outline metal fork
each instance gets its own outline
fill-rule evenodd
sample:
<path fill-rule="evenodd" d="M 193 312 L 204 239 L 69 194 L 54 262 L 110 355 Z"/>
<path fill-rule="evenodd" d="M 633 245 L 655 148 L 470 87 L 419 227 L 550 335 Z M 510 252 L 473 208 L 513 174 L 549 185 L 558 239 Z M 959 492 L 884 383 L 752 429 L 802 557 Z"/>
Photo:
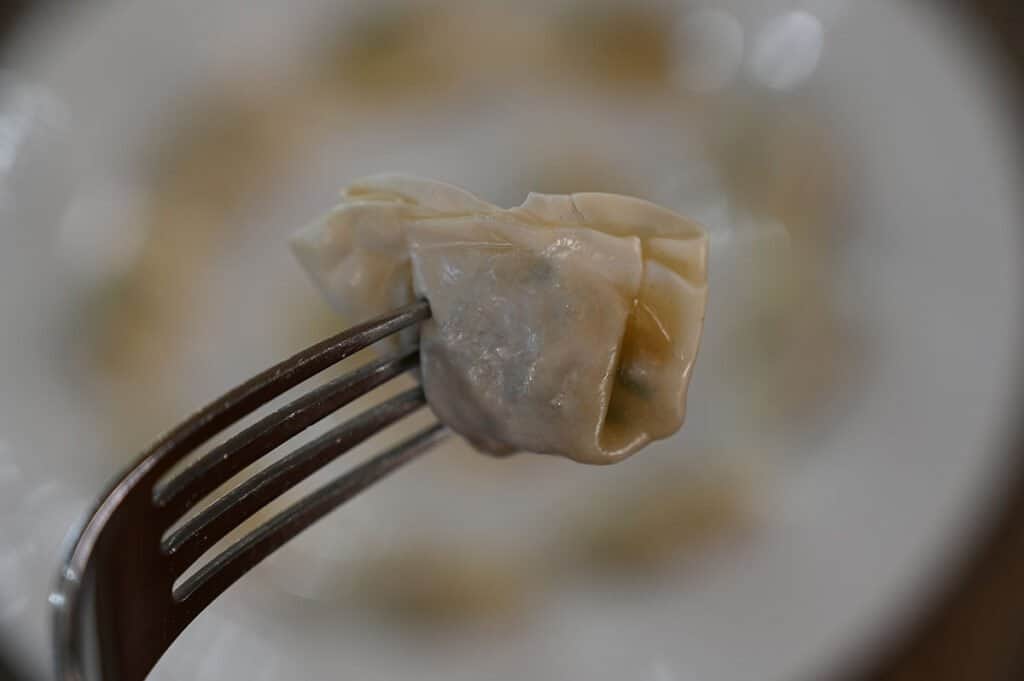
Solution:
<path fill-rule="evenodd" d="M 421 387 L 410 389 L 366 411 L 294 451 L 244 481 L 196 515 L 182 522 L 189 509 L 247 467 L 303 430 L 376 387 L 417 366 L 419 353 L 412 349 L 379 359 L 313 390 L 234 435 L 166 482 L 161 482 L 175 464 L 222 431 L 296 385 L 379 340 L 430 317 L 428 303 L 420 301 L 393 313 L 354 327 L 317 344 L 268 369 L 213 402 L 161 438 L 106 493 L 78 531 L 73 533 L 51 602 L 55 611 L 54 630 L 58 679 L 65 681 L 141 681 L 188 624 L 224 591 L 264 558 L 335 508 L 430 448 L 448 432 L 440 424 L 431 426 L 299 500 L 215 556 L 184 581 L 179 579 L 201 556 L 260 509 L 329 462 L 426 403 Z"/>

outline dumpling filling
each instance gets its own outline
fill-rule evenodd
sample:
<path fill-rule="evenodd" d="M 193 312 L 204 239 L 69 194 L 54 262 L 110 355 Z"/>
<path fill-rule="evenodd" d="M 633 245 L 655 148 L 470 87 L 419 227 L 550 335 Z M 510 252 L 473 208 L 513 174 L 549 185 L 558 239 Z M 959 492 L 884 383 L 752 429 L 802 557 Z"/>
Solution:
<path fill-rule="evenodd" d="M 530 195 L 519 208 L 502 209 L 448 184 L 398 175 L 378 175 L 355 182 L 343 192 L 343 202 L 321 220 L 299 231 L 291 240 L 295 253 L 332 304 L 351 322 L 366 320 L 423 297 L 430 303 L 433 316 L 418 328 L 423 388 L 438 418 L 482 451 L 500 455 L 521 451 L 562 455 L 581 462 L 600 464 L 618 462 L 652 441 L 673 435 L 684 423 L 687 390 L 702 331 L 707 289 L 708 236 L 700 225 L 646 201 L 612 194 Z M 404 343 L 416 342 L 415 332 L 400 339 Z"/>

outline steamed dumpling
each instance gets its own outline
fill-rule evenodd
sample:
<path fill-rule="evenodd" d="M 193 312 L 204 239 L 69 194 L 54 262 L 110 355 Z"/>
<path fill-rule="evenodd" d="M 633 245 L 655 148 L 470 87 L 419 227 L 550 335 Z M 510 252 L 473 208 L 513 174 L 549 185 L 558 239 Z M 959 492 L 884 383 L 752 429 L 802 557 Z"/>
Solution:
<path fill-rule="evenodd" d="M 429 301 L 433 316 L 419 328 L 423 388 L 440 419 L 479 449 L 497 454 L 525 451 L 563 455 L 587 463 L 614 463 L 652 441 L 667 437 L 683 426 L 687 389 L 702 330 L 706 296 L 708 236 L 701 226 L 646 201 L 612 194 L 530 195 L 520 208 L 501 209 L 447 184 L 397 175 L 381 175 L 355 182 L 344 191 L 343 200 L 326 218 L 296 233 L 292 244 L 300 260 L 334 306 L 352 322 L 379 315 L 422 296 Z"/>

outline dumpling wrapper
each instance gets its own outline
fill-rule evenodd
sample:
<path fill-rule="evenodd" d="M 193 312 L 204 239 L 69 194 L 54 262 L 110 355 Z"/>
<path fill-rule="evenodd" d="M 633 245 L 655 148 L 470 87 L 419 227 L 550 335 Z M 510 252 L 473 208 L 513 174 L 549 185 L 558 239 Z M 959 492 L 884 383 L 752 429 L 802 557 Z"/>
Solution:
<path fill-rule="evenodd" d="M 519 208 L 502 209 L 448 184 L 400 175 L 378 175 L 354 182 L 343 193 L 343 202 L 323 219 L 301 230 L 291 239 L 295 253 L 329 300 L 351 322 L 372 318 L 422 297 L 429 301 L 433 316 L 419 327 L 422 381 L 430 405 L 441 420 L 479 449 L 496 455 L 522 451 L 563 455 L 579 462 L 603 464 L 619 461 L 652 441 L 674 434 L 684 422 L 687 389 L 700 340 L 706 301 L 708 237 L 702 226 L 650 202 L 613 194 L 530 195 Z M 415 342 L 415 332 L 402 338 L 403 343 Z"/>

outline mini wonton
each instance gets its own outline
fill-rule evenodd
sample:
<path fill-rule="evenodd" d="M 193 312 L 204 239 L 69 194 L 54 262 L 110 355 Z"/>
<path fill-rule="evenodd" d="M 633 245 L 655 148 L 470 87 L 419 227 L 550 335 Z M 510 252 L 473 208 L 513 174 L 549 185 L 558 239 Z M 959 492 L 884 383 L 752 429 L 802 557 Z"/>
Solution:
<path fill-rule="evenodd" d="M 423 389 L 440 419 L 481 450 L 497 454 L 525 451 L 563 455 L 585 463 L 609 463 L 621 460 L 653 440 L 671 436 L 684 422 L 686 393 L 702 329 L 706 298 L 708 238 L 702 226 L 646 201 L 612 194 L 530 195 L 520 207 L 504 210 L 447 184 L 398 175 L 380 175 L 357 181 L 344 190 L 343 201 L 324 219 L 298 232 L 292 240 L 295 253 L 334 306 L 352 323 L 376 316 L 421 297 L 428 299 L 433 315 L 419 329 Z"/>

